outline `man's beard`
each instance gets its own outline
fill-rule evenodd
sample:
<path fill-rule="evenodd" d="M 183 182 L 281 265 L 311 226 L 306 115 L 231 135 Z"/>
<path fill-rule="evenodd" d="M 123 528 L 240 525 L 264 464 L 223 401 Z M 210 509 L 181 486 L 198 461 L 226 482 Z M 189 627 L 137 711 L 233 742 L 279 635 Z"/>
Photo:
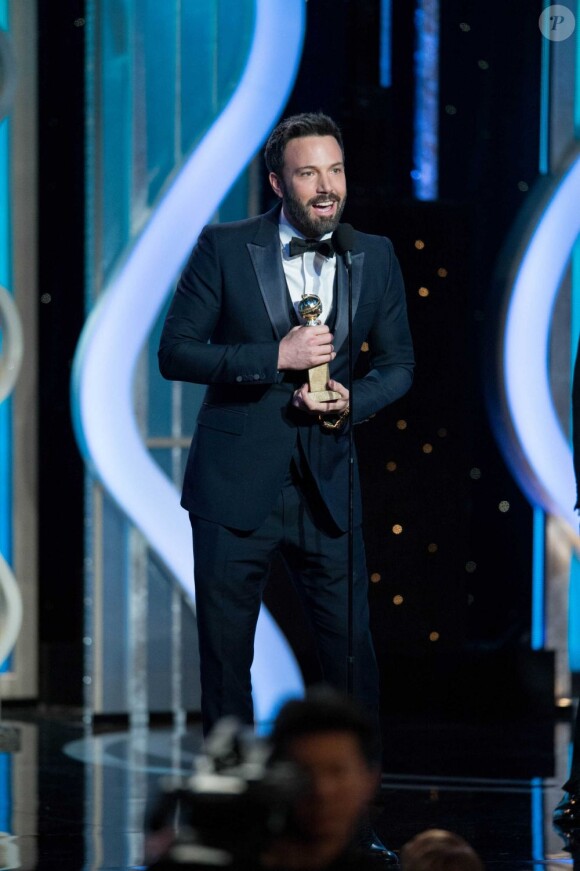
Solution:
<path fill-rule="evenodd" d="M 336 194 L 322 195 L 313 198 L 305 205 L 290 192 L 287 187 L 283 187 L 283 205 L 285 214 L 290 223 L 307 238 L 319 237 L 335 230 L 339 222 L 343 212 L 346 200 L 346 193 L 341 200 Z M 336 214 L 332 217 L 312 217 L 307 208 L 319 202 L 326 202 L 330 200 L 338 204 Z"/>

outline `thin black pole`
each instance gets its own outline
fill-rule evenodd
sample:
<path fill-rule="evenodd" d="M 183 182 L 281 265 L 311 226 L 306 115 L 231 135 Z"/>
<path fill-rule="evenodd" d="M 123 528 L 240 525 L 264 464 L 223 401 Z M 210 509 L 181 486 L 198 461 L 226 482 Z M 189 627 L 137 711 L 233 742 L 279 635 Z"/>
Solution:
<path fill-rule="evenodd" d="M 347 648 L 347 694 L 352 698 L 354 689 L 353 611 L 354 565 L 354 404 L 353 387 L 354 375 L 353 371 L 352 302 L 352 264 L 350 252 L 346 250 L 344 260 L 348 276 L 348 378 L 349 400 L 348 441 L 348 563 L 347 567 L 348 575 L 348 607 Z"/>

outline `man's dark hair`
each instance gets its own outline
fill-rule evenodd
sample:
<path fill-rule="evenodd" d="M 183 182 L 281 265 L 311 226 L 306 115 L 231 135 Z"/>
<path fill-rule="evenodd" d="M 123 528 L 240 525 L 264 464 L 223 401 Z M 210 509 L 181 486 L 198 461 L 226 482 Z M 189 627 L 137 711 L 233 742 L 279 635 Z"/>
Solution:
<path fill-rule="evenodd" d="M 287 143 L 292 139 L 310 136 L 331 136 L 336 139 L 341 149 L 344 159 L 344 149 L 341 131 L 336 123 L 328 116 L 322 113 L 303 113 L 288 117 L 281 121 L 271 133 L 265 146 L 264 157 L 268 171 L 274 173 L 280 177 L 282 173 L 284 162 L 284 154 Z"/>
<path fill-rule="evenodd" d="M 429 829 L 421 832 L 403 845 L 400 856 L 401 868 L 405 871 L 484 871 L 483 862 L 472 846 L 462 837 L 451 831 L 439 829 Z"/>
<path fill-rule="evenodd" d="M 331 732 L 342 732 L 350 734 L 355 738 L 363 758 L 369 767 L 373 767 L 379 763 L 379 740 L 373 723 L 366 711 L 348 697 L 328 687 L 318 687 L 308 691 L 305 698 L 291 700 L 283 705 L 276 718 L 270 738 L 273 758 L 284 758 L 291 754 L 291 742 L 298 738 L 315 734 Z"/>

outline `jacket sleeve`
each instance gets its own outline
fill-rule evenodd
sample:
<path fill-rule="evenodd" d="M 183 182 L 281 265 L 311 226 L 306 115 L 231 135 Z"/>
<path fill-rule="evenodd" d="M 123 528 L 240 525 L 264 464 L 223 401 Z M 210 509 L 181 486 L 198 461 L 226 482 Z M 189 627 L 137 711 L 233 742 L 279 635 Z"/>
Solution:
<path fill-rule="evenodd" d="M 370 371 L 353 385 L 355 423 L 361 422 L 404 395 L 410 387 L 413 379 L 414 363 L 413 345 L 408 322 L 404 283 L 400 267 L 391 242 L 385 238 L 385 255 L 387 260 L 386 279 L 382 298 L 368 335 L 368 340 L 371 365 Z"/>
<path fill-rule="evenodd" d="M 220 260 L 217 234 L 209 227 L 205 227 L 180 278 L 163 327 L 158 354 L 160 372 L 165 379 L 207 384 L 243 384 L 272 383 L 277 380 L 278 342 L 274 339 L 264 342 L 213 342 L 213 338 L 222 323 L 224 300 L 222 266 Z"/>

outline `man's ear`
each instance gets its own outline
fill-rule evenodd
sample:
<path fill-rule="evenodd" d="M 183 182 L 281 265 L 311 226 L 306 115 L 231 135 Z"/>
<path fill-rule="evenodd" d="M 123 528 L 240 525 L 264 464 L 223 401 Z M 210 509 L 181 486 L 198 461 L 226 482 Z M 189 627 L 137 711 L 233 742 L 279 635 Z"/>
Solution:
<path fill-rule="evenodd" d="M 278 197 L 283 198 L 283 190 L 281 181 L 275 172 L 269 172 L 269 181 L 272 188 Z"/>

